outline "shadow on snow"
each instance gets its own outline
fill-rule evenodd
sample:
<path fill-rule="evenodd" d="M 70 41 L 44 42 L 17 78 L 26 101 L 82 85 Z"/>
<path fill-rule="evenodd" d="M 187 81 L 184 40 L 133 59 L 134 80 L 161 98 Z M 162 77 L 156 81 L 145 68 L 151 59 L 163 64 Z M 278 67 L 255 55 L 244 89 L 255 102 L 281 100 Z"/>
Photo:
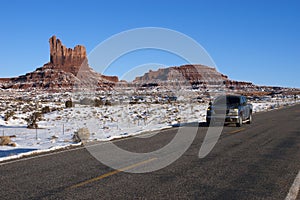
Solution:
<path fill-rule="evenodd" d="M 10 156 L 17 155 L 23 153 L 25 153 L 37 150 L 38 149 L 22 148 L 16 148 L 18 149 L 4 150 L 0 150 L 0 158 Z"/>

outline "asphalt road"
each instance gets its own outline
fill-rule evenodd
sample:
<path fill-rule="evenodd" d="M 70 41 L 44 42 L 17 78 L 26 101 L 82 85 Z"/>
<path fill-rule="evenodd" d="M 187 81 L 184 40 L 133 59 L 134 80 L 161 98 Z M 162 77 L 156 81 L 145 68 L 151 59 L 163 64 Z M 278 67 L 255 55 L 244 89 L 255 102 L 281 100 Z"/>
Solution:
<path fill-rule="evenodd" d="M 224 127 L 222 134 L 213 150 L 205 158 L 199 159 L 198 154 L 208 127 L 200 126 L 192 144 L 180 158 L 165 168 L 149 173 L 136 174 L 118 171 L 102 164 L 97 160 L 84 148 L 67 151 L 53 153 L 6 163 L 0 163 L 0 199 L 117 199 L 285 199 L 300 169 L 300 105 L 287 108 L 255 114 L 253 123 L 239 128 L 231 126 Z M 174 128 L 156 133 L 153 137 L 143 138 L 130 138 L 113 142 L 118 146 L 129 151 L 144 153 L 159 149 L 168 144 L 174 137 L 179 128 Z M 158 162 L 157 158 L 145 157 L 144 162 L 138 161 L 134 164 L 124 163 L 123 170 L 138 168 L 148 164 Z"/>

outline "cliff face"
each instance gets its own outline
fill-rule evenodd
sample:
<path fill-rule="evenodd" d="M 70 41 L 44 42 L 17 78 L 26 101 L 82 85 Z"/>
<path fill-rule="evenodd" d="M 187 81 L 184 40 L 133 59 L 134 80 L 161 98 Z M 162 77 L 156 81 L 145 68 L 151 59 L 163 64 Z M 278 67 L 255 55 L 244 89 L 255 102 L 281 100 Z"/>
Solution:
<path fill-rule="evenodd" d="M 49 40 L 50 50 L 50 61 L 49 65 L 55 66 L 55 68 L 60 69 L 66 72 L 69 72 L 75 75 L 77 75 L 78 71 L 82 64 L 83 65 L 87 65 L 87 59 L 86 50 L 84 46 L 78 45 L 74 47 L 74 49 L 70 48 L 66 48 L 56 36 L 52 36 Z"/>
<path fill-rule="evenodd" d="M 9 88 L 16 89 L 33 89 L 31 88 L 56 90 L 65 89 L 71 90 L 74 84 L 81 84 L 81 82 L 88 82 L 89 80 L 93 80 L 93 84 L 96 84 L 98 88 L 105 89 L 109 89 L 114 86 L 115 83 L 118 82 L 118 77 L 114 76 L 105 76 L 98 73 L 94 71 L 89 67 L 86 52 L 85 46 L 78 45 L 73 48 L 66 48 L 59 39 L 56 38 L 56 36 L 52 36 L 49 40 L 50 50 L 50 62 L 46 63 L 43 67 L 38 68 L 34 71 L 18 77 L 2 80 L 0 78 L 0 82 L 2 82 L 1 87 L 5 89 Z M 86 79 L 86 80 L 81 79 L 78 76 L 78 74 Z"/>
<path fill-rule="evenodd" d="M 202 65 L 182 65 L 184 66 L 176 67 L 172 67 L 160 69 L 156 71 L 151 71 L 151 70 L 147 73 L 140 77 L 138 77 L 133 81 L 136 83 L 146 83 L 169 82 L 175 82 L 173 81 L 182 82 L 187 82 L 191 83 L 196 82 L 201 82 L 205 83 L 212 82 L 217 82 L 224 81 L 228 80 L 228 77 L 220 73 L 214 68 L 209 67 Z"/>

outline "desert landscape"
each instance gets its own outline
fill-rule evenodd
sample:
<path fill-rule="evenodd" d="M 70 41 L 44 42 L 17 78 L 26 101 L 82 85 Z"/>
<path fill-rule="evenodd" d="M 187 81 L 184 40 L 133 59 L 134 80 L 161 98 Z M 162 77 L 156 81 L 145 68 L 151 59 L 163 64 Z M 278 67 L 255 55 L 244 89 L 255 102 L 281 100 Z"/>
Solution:
<path fill-rule="evenodd" d="M 299 200 L 300 184 L 300 56 L 300 1 L 295 0 L 285 1 L 207 1 L 203 0 L 173 1 L 99 1 L 93 0 L 81 1 L 55 0 L 45 1 L 28 0 L 24 1 L 1 1 L 0 74 L 0 196 L 2 200 L 105 199 L 194 199 L 217 200 L 221 199 L 254 200 L 260 199 L 281 200 Z"/>
<path fill-rule="evenodd" d="M 49 40 L 50 50 L 49 62 L 32 72 L 18 77 L 0 79 L 0 160 L 12 159 L 40 152 L 44 152 L 81 145 L 86 142 L 95 141 L 105 141 L 140 134 L 149 131 L 159 130 L 188 123 L 200 123 L 205 121 L 207 107 L 209 102 L 213 100 L 218 94 L 241 94 L 247 96 L 252 104 L 254 112 L 262 112 L 296 104 L 300 102 L 300 89 L 255 85 L 250 82 L 244 82 L 232 80 L 212 67 L 196 64 L 189 64 L 159 69 L 155 71 L 150 71 L 130 82 L 121 80 L 116 76 L 107 76 L 94 71 L 89 65 L 86 51 L 84 46 L 78 45 L 73 48 L 66 48 L 56 36 L 52 36 Z"/>

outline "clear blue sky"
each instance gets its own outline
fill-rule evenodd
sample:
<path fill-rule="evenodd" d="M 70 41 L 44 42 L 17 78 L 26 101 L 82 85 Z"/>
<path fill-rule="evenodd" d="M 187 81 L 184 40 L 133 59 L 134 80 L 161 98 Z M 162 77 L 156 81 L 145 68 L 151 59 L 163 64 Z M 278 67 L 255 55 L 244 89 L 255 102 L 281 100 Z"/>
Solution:
<path fill-rule="evenodd" d="M 300 1 L 285 0 L 226 0 L 170 1 L 156 0 L 116 1 L 112 0 L 100 1 L 91 1 L 35 0 L 18 1 L 14 0 L 0 0 L 0 77 L 7 77 L 20 75 L 32 71 L 36 68 L 41 66 L 49 60 L 49 52 L 48 39 L 53 35 L 57 35 L 67 47 L 72 47 L 77 44 L 82 44 L 86 46 L 88 52 L 101 42 L 113 35 L 126 30 L 141 27 L 162 27 L 172 29 L 183 33 L 194 39 L 206 49 L 215 62 L 220 72 L 228 75 L 231 79 L 238 80 L 252 81 L 256 84 L 295 87 L 300 88 Z M 178 65 L 182 62 L 167 55 L 163 64 Z M 129 70 L 131 64 L 143 64 L 126 61 L 117 63 L 124 69 Z M 155 60 L 145 60 L 145 62 L 156 62 Z M 111 70 L 110 75 L 115 71 Z M 160 57 L 157 62 L 161 62 Z"/>

